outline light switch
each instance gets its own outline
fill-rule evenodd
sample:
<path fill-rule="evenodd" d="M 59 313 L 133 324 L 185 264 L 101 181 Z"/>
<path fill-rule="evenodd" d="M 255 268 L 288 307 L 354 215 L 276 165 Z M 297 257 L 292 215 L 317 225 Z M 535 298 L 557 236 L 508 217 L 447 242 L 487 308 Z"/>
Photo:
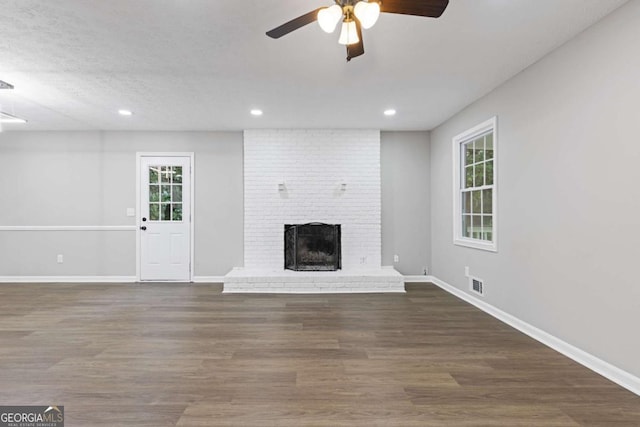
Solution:
<path fill-rule="evenodd" d="M 126 216 L 129 217 L 134 217 L 135 215 L 135 208 L 127 208 L 126 211 Z"/>

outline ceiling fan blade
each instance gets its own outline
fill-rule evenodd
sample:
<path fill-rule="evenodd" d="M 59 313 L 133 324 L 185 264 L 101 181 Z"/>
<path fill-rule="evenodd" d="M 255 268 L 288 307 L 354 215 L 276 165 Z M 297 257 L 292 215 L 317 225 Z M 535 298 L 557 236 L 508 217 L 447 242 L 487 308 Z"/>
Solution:
<path fill-rule="evenodd" d="M 306 14 L 300 16 L 286 23 L 265 33 L 270 37 L 276 39 L 281 37 L 291 32 L 300 28 L 317 20 L 317 16 L 319 11 L 324 8 L 319 8 Z"/>
<path fill-rule="evenodd" d="M 347 53 L 347 62 L 356 57 L 360 56 L 364 54 L 363 36 L 362 34 L 361 25 L 358 19 L 354 17 L 356 24 L 357 34 L 360 42 L 350 45 L 346 45 Z"/>
<path fill-rule="evenodd" d="M 381 7 L 381 12 L 420 16 L 437 18 L 441 16 L 444 11 L 448 6 L 449 0 L 383 0 Z"/>

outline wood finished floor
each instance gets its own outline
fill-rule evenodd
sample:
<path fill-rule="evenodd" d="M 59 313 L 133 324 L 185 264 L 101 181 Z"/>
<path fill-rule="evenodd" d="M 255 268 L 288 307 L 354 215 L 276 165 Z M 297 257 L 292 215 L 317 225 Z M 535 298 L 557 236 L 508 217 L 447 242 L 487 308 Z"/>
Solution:
<path fill-rule="evenodd" d="M 18 284 L 0 286 L 0 405 L 56 404 L 65 406 L 66 426 L 342 426 L 577 426 L 640 426 L 640 398 L 430 284 L 409 285 L 405 295 L 221 295 L 221 285 L 172 285 Z"/>

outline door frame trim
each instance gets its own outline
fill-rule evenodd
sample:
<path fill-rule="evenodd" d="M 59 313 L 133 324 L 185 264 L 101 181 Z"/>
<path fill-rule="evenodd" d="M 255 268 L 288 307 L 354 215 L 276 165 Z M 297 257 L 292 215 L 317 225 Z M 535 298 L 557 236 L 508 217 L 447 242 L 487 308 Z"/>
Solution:
<path fill-rule="evenodd" d="M 194 281 L 194 254 L 195 250 L 194 237 L 194 222 L 195 217 L 194 210 L 195 187 L 194 160 L 195 156 L 194 152 L 136 152 L 136 282 L 143 282 L 141 279 L 141 234 L 140 230 L 141 222 L 141 181 L 140 170 L 142 157 L 188 157 L 190 168 L 189 174 L 190 182 L 190 253 L 189 283 Z"/>

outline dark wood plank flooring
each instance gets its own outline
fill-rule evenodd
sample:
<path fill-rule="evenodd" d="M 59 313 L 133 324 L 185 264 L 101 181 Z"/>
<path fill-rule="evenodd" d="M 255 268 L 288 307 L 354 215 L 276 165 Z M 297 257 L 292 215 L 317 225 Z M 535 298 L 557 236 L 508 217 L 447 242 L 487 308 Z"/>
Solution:
<path fill-rule="evenodd" d="M 406 295 L 222 295 L 220 285 L 0 284 L 0 405 L 64 404 L 67 426 L 361 426 L 613 426 L 640 426 L 640 398 L 428 283 L 409 286 Z"/>

